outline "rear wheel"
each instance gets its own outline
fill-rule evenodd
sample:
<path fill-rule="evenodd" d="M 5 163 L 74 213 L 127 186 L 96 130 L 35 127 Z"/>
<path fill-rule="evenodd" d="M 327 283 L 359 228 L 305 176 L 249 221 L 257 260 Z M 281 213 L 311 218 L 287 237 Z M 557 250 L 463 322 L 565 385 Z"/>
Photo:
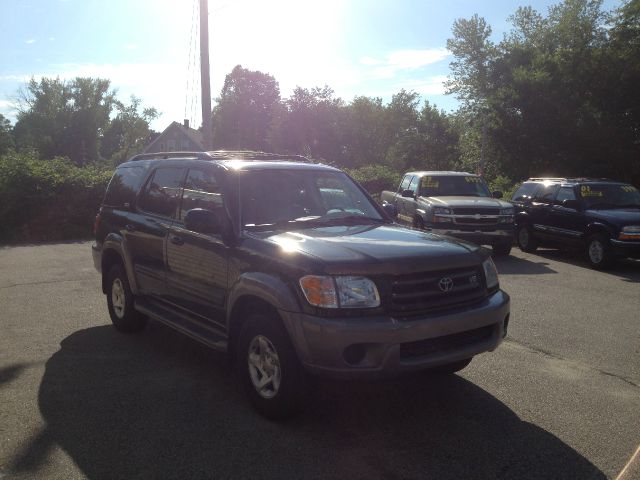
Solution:
<path fill-rule="evenodd" d="M 238 368 L 248 397 L 255 409 L 265 417 L 276 420 L 284 419 L 296 413 L 302 405 L 307 389 L 307 375 L 298 359 L 294 348 L 282 323 L 273 315 L 255 313 L 248 317 L 239 336 L 239 357 Z"/>
<path fill-rule="evenodd" d="M 144 315 L 134 309 L 134 296 L 131 291 L 126 273 L 121 264 L 116 264 L 110 268 L 107 278 L 108 283 L 107 290 L 107 301 L 109 313 L 112 321 L 117 330 L 128 333 L 138 332 L 144 329 L 146 325 L 147 319 Z"/>
<path fill-rule="evenodd" d="M 613 254 L 611 250 L 611 246 L 608 238 L 601 234 L 595 234 L 588 237 L 586 247 L 586 253 L 587 259 L 591 267 L 595 269 L 604 269 L 610 267 L 613 262 Z"/>
<path fill-rule="evenodd" d="M 473 357 L 466 359 L 432 368 L 429 372 L 440 374 L 453 374 L 467 367 L 472 361 Z"/>
<path fill-rule="evenodd" d="M 523 225 L 518 228 L 517 235 L 517 240 L 519 248 L 523 251 L 531 253 L 535 251 L 538 246 L 538 242 L 536 238 L 535 238 L 531 229 L 528 225 Z"/>

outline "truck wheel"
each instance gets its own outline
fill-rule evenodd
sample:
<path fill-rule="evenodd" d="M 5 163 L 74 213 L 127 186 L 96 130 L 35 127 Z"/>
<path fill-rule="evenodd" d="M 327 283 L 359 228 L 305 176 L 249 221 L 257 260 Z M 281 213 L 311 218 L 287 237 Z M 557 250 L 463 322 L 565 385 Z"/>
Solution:
<path fill-rule="evenodd" d="M 107 298 L 108 310 L 113 324 L 118 331 L 129 333 L 138 332 L 144 329 L 148 318 L 134 309 L 134 296 L 131 291 L 126 273 L 122 265 L 116 263 L 109 271 L 107 278 L 108 283 L 107 292 Z"/>
<path fill-rule="evenodd" d="M 588 237 L 586 245 L 586 253 L 587 259 L 591 267 L 595 269 L 605 269 L 611 266 L 613 262 L 613 254 L 611 250 L 611 246 L 609 241 L 603 234 L 595 234 Z"/>
<path fill-rule="evenodd" d="M 239 337 L 239 372 L 250 402 L 259 413 L 269 419 L 282 420 L 295 414 L 303 404 L 307 386 L 307 375 L 298 359 L 294 348 L 284 327 L 279 320 L 272 315 L 254 313 L 247 318 Z"/>
<path fill-rule="evenodd" d="M 528 225 L 523 225 L 518 228 L 517 235 L 517 240 L 519 248 L 524 252 L 528 252 L 530 253 L 535 252 L 538 246 L 538 241 L 534 236 L 532 231 Z"/>
<path fill-rule="evenodd" d="M 466 359 L 432 368 L 429 372 L 440 374 L 453 374 L 463 369 L 469 365 L 474 357 Z"/>
<path fill-rule="evenodd" d="M 422 218 L 418 216 L 414 218 L 413 223 L 413 227 L 420 230 L 424 230 L 424 222 Z"/>
<path fill-rule="evenodd" d="M 493 252 L 495 256 L 506 256 L 510 254 L 512 248 L 512 244 L 510 243 L 500 243 L 502 244 L 497 244 L 493 245 Z"/>

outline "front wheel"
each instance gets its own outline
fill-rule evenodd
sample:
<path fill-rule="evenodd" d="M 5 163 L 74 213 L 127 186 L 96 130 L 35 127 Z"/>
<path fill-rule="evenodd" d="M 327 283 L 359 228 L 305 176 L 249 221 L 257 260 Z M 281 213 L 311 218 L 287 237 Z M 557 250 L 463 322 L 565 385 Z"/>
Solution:
<path fill-rule="evenodd" d="M 517 235 L 517 240 L 519 248 L 524 252 L 532 253 L 537 249 L 538 245 L 538 241 L 534 236 L 532 231 L 528 225 L 523 225 L 518 228 Z"/>
<path fill-rule="evenodd" d="M 610 267 L 613 262 L 613 256 L 608 238 L 601 234 L 596 234 L 591 236 L 587 239 L 586 252 L 587 259 L 591 267 L 595 269 L 604 269 Z"/>
<path fill-rule="evenodd" d="M 246 321 L 239 338 L 239 357 L 238 368 L 248 397 L 255 409 L 261 414 L 269 419 L 280 420 L 295 414 L 301 408 L 306 392 L 307 382 L 306 373 L 298 359 L 294 348 L 284 327 L 278 318 L 270 314 L 251 314 Z"/>

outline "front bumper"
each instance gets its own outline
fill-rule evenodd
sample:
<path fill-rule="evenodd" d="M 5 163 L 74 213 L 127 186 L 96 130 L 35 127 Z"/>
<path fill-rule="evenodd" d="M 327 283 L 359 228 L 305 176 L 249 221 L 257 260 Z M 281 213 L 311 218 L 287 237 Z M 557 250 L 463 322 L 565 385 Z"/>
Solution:
<path fill-rule="evenodd" d="M 613 251 L 616 255 L 624 257 L 640 258 L 640 241 L 632 241 L 616 240 L 612 239 L 611 243 Z"/>
<path fill-rule="evenodd" d="M 504 291 L 498 291 L 475 306 L 463 308 L 443 314 L 426 315 L 421 317 L 401 320 L 388 316 L 362 317 L 341 319 L 317 317 L 299 313 L 281 312 L 289 327 L 297 351 L 307 370 L 318 375 L 337 377 L 376 377 L 426 369 L 465 359 L 496 348 L 505 336 L 510 313 L 510 298 Z"/>
<path fill-rule="evenodd" d="M 513 226 L 505 226 L 495 230 L 487 231 L 483 229 L 471 230 L 473 229 L 458 230 L 454 225 L 451 229 L 431 228 L 426 229 L 431 233 L 449 236 L 457 238 L 481 245 L 492 245 L 512 243 L 514 239 L 514 232 L 515 230 Z"/>

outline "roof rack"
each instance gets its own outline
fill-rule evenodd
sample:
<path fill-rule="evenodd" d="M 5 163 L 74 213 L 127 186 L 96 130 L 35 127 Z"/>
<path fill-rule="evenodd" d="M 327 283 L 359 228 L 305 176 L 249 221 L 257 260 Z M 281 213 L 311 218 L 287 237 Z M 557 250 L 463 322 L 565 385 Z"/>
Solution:
<path fill-rule="evenodd" d="M 566 178 L 550 177 L 532 177 L 527 180 L 529 181 L 564 181 L 568 180 Z"/>
<path fill-rule="evenodd" d="M 547 177 L 532 177 L 526 181 L 539 181 L 562 182 L 580 182 L 603 181 L 608 181 L 612 182 L 615 181 L 607 178 L 580 177 L 569 177 L 565 178 Z"/>
<path fill-rule="evenodd" d="M 303 156 L 299 155 L 279 154 L 256 151 L 240 150 L 216 150 L 218 151 L 200 152 L 186 151 L 164 152 L 149 153 L 136 155 L 128 161 L 135 161 L 153 159 L 168 159 L 195 158 L 203 160 L 232 160 L 237 159 L 251 161 L 295 161 L 308 163 L 312 161 Z"/>

